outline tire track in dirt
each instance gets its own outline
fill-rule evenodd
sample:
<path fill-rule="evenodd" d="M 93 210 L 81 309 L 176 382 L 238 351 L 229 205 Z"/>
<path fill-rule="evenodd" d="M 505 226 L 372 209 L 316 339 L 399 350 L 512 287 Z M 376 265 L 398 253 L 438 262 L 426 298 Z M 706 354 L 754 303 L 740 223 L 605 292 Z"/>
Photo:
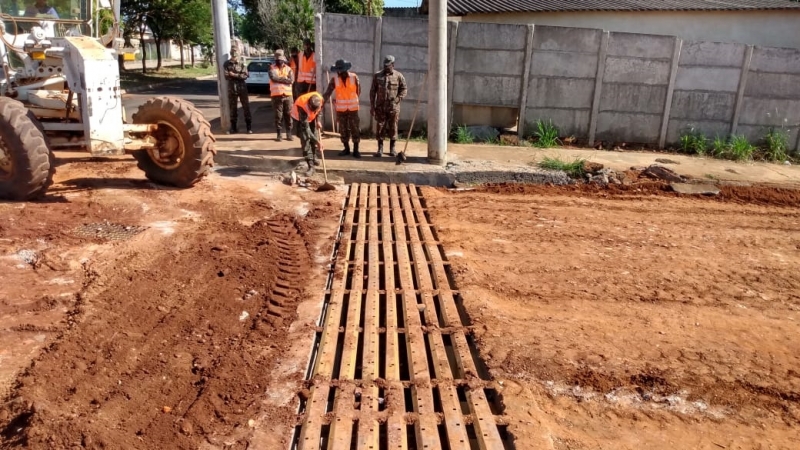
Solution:
<path fill-rule="evenodd" d="M 148 234 L 121 250 L 119 258 L 96 269 L 96 279 L 81 292 L 76 323 L 42 353 L 18 379 L 16 388 L 0 411 L 0 449 L 24 445 L 34 448 L 197 448 L 201 442 L 227 448 L 246 448 L 256 419 L 292 424 L 295 419 L 293 408 L 269 407 L 263 402 L 277 358 L 290 346 L 284 338 L 293 319 L 311 263 L 301 225 L 286 215 L 246 226 L 225 220 L 200 224 L 196 230 L 181 230 L 169 239 Z"/>

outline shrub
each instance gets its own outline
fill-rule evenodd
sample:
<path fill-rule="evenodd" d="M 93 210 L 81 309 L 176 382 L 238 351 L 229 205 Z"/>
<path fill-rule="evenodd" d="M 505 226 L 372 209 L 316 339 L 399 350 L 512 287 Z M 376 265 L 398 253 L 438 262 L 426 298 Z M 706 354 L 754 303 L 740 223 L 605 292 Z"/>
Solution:
<path fill-rule="evenodd" d="M 463 144 L 470 144 L 474 142 L 474 137 L 471 133 L 466 125 L 461 125 L 456 127 L 455 132 L 453 138 L 456 143 Z"/>
<path fill-rule="evenodd" d="M 756 148 L 749 142 L 745 136 L 741 135 L 732 135 L 729 141 L 726 156 L 730 159 L 738 161 L 750 160 L 755 152 Z"/>
<path fill-rule="evenodd" d="M 780 162 L 788 160 L 788 133 L 782 129 L 778 130 L 774 128 L 770 128 L 764 138 L 764 147 L 761 153 L 762 157 L 767 160 Z"/>

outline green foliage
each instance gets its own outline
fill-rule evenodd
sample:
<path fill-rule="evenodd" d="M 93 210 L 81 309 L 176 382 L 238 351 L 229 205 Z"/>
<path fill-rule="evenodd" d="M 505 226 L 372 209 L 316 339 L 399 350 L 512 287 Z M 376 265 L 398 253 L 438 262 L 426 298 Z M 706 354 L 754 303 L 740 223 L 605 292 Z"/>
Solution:
<path fill-rule="evenodd" d="M 573 178 L 582 178 L 585 173 L 584 167 L 585 159 L 577 159 L 572 162 L 567 162 L 557 157 L 545 157 L 537 164 L 540 168 L 548 170 L 557 170 L 565 172 L 568 175 Z"/>
<path fill-rule="evenodd" d="M 680 148 L 682 152 L 692 154 L 705 155 L 708 147 L 708 139 L 701 131 L 692 128 L 680 136 Z"/>
<path fill-rule="evenodd" d="M 363 15 L 382 16 L 383 12 L 384 4 L 383 0 L 324 0 L 325 12 L 358 15 Z M 372 10 L 370 11 L 370 6 Z"/>
<path fill-rule="evenodd" d="M 558 128 L 554 126 L 551 120 L 546 121 L 540 120 L 536 122 L 537 130 L 533 133 L 537 140 L 534 144 L 535 147 L 544 148 L 552 148 L 561 145 L 561 142 L 559 138 L 559 132 Z"/>
<path fill-rule="evenodd" d="M 717 136 L 712 143 L 712 155 L 717 158 L 739 161 L 751 160 L 756 150 L 756 148 L 747 140 L 746 136 L 734 135 L 727 140 Z"/>
<path fill-rule="evenodd" d="M 727 140 L 717 135 L 713 141 L 711 148 L 711 152 L 712 156 L 719 158 L 723 157 L 726 152 L 727 146 L 728 145 Z"/>
<path fill-rule="evenodd" d="M 770 128 L 764 138 L 764 146 L 761 152 L 761 156 L 768 161 L 782 162 L 788 160 L 788 133 L 782 129 Z"/>
<path fill-rule="evenodd" d="M 456 127 L 453 133 L 453 139 L 456 143 L 461 144 L 470 144 L 474 142 L 474 137 L 471 133 L 466 125 L 461 125 Z"/>

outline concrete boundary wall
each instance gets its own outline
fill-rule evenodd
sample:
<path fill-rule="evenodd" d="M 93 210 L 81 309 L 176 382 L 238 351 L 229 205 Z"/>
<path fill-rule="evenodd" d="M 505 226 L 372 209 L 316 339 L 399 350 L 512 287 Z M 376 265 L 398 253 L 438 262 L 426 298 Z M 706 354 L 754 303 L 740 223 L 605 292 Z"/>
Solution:
<path fill-rule="evenodd" d="M 447 100 L 450 125 L 486 125 L 509 128 L 516 126 L 520 137 L 533 134 L 537 120 L 552 120 L 564 136 L 573 136 L 589 142 L 652 144 L 660 147 L 677 142 L 689 130 L 701 131 L 710 137 L 740 134 L 759 144 L 770 127 L 787 130 L 790 150 L 800 149 L 800 50 L 700 41 L 685 41 L 676 36 L 610 32 L 598 29 L 450 21 L 448 25 L 448 79 Z M 406 76 L 409 92 L 401 110 L 400 129 L 408 129 L 416 105 L 420 105 L 414 128 L 421 129 L 427 122 L 427 97 L 424 84 L 428 67 L 427 19 L 323 14 L 316 17 L 318 79 L 325 80 L 324 71 L 340 57 L 351 61 L 362 82 L 361 107 L 362 128 L 366 129 L 373 124 L 369 113 L 369 92 L 373 73 L 380 69 L 383 56 L 390 53 L 397 58 L 396 68 Z M 318 85 L 322 91 L 328 82 Z"/>

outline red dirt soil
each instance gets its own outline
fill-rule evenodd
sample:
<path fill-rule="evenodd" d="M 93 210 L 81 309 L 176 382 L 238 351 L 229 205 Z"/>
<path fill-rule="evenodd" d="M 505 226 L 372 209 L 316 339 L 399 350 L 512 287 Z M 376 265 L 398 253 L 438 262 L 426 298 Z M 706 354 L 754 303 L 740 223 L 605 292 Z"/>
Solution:
<path fill-rule="evenodd" d="M 300 389 L 317 312 L 305 303 L 319 304 L 324 263 L 331 250 L 343 193 L 301 193 L 274 182 L 224 179 L 216 175 L 187 191 L 162 190 L 141 179 L 131 162 L 62 165 L 53 193 L 44 203 L 0 204 L 0 263 L 6 273 L 0 286 L 0 334 L 4 343 L 0 356 L 3 366 L 0 381 L 0 448 L 78 448 L 195 449 L 201 446 L 230 449 L 277 448 L 288 443 L 296 418 L 296 391 Z M 117 242 L 75 236 L 75 227 L 106 222 L 147 228 L 139 234 Z"/>
<path fill-rule="evenodd" d="M 500 388 L 517 449 L 639 449 L 800 448 L 800 272 L 800 209 L 774 205 L 797 205 L 797 192 L 773 189 L 724 187 L 721 198 L 681 198 L 656 186 L 606 190 L 591 186 L 550 187 L 544 186 L 490 186 L 458 193 L 423 187 L 428 210 L 442 240 L 467 311 L 474 322 L 480 351 Z M 771 205 L 744 204 L 745 199 Z"/>

